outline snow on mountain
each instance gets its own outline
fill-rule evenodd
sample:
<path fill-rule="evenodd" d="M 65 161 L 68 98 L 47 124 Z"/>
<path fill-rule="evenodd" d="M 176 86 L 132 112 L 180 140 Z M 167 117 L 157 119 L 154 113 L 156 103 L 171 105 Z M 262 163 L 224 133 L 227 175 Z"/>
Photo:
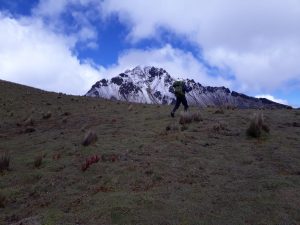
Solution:
<path fill-rule="evenodd" d="M 172 85 L 175 80 L 167 71 L 161 68 L 151 67 L 146 67 L 142 68 L 139 66 L 131 70 L 128 70 L 109 80 L 103 79 L 95 83 L 85 96 L 106 98 L 107 99 L 117 100 L 140 103 L 159 104 L 174 104 L 175 102 Z M 186 95 L 187 100 L 190 105 L 194 105 L 202 107 L 213 106 L 232 106 L 240 108 L 289 108 L 289 106 L 284 105 L 273 102 L 264 98 L 256 98 L 252 97 L 232 91 L 224 87 L 217 87 L 203 86 L 193 80 L 188 79 L 184 80 L 189 91 Z"/>

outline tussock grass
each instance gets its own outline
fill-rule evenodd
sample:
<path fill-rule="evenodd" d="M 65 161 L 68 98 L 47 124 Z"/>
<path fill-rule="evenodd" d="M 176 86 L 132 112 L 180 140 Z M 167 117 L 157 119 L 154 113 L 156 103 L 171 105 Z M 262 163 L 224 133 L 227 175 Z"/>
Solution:
<path fill-rule="evenodd" d="M 192 114 L 193 120 L 193 121 L 198 122 L 203 121 L 202 117 L 201 116 L 200 112 L 195 112 Z"/>
<path fill-rule="evenodd" d="M 193 115 L 188 111 L 183 111 L 185 112 L 181 112 L 180 115 L 179 123 L 183 125 L 184 124 L 188 124 L 192 122 L 193 120 Z"/>
<path fill-rule="evenodd" d="M 9 169 L 10 161 L 10 157 L 8 153 L 6 151 L 5 153 L 1 155 L 0 160 L 0 172 L 5 171 L 3 170 L 7 170 Z"/>
<path fill-rule="evenodd" d="M 6 202 L 6 196 L 0 192 L 0 208 L 5 208 Z"/>
<path fill-rule="evenodd" d="M 82 145 L 85 146 L 89 146 L 91 144 L 95 143 L 97 140 L 98 139 L 96 133 L 94 131 L 90 130 L 86 133 L 86 134 L 82 142 Z"/>
<path fill-rule="evenodd" d="M 216 123 L 218 124 L 214 124 L 212 128 L 213 131 L 217 133 L 221 132 L 222 131 L 226 130 L 226 126 L 222 123 Z"/>
<path fill-rule="evenodd" d="M 34 166 L 35 168 L 39 168 L 42 164 L 43 160 L 43 155 L 39 155 L 35 157 L 34 160 Z"/>
<path fill-rule="evenodd" d="M 246 131 L 247 135 L 250 137 L 259 138 L 261 137 L 263 133 L 269 133 L 270 131 L 269 127 L 265 124 L 264 117 L 262 112 L 259 112 L 254 114 L 249 126 Z"/>
<path fill-rule="evenodd" d="M 181 125 L 192 123 L 193 121 L 198 122 L 203 120 L 199 112 L 196 112 L 192 113 L 188 111 L 184 111 L 180 113 L 180 117 L 179 122 Z"/>
<path fill-rule="evenodd" d="M 23 126 L 33 126 L 34 125 L 34 121 L 31 116 L 30 118 L 29 116 L 29 118 L 25 120 L 23 124 L 25 125 Z"/>
<path fill-rule="evenodd" d="M 133 109 L 133 105 L 131 104 L 130 106 L 129 104 L 128 111 L 132 111 Z"/>
<path fill-rule="evenodd" d="M 52 114 L 49 110 L 47 113 L 43 113 L 42 118 L 45 119 L 49 119 L 52 115 Z"/>

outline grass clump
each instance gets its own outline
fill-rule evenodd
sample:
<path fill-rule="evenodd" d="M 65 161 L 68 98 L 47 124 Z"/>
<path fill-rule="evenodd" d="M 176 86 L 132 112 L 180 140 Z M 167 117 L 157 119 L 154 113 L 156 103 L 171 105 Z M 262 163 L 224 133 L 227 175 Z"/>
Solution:
<path fill-rule="evenodd" d="M 6 196 L 4 195 L 0 192 L 0 208 L 5 208 L 6 202 Z"/>
<path fill-rule="evenodd" d="M 47 113 L 43 113 L 42 118 L 45 119 L 49 119 L 52 115 L 52 114 L 49 110 Z"/>
<path fill-rule="evenodd" d="M 219 109 L 215 111 L 214 114 L 224 114 L 224 110 L 223 109 Z"/>
<path fill-rule="evenodd" d="M 5 153 L 1 155 L 0 160 L 0 172 L 1 172 L 5 170 L 9 170 L 10 158 L 9 154 L 6 152 Z"/>
<path fill-rule="evenodd" d="M 193 121 L 198 122 L 203 121 L 203 120 L 199 112 L 194 112 L 192 115 Z"/>
<path fill-rule="evenodd" d="M 128 108 L 128 111 L 132 111 L 133 109 L 133 105 L 131 103 Z"/>
<path fill-rule="evenodd" d="M 41 164 L 42 166 L 43 156 L 41 155 L 39 155 L 35 157 L 34 160 L 34 167 L 36 168 L 40 168 Z"/>
<path fill-rule="evenodd" d="M 179 129 L 179 127 L 175 124 L 173 123 L 166 126 L 166 131 L 178 131 Z"/>
<path fill-rule="evenodd" d="M 97 140 L 98 139 L 96 133 L 94 131 L 90 130 L 86 133 L 86 134 L 82 142 L 82 145 L 85 146 L 89 146 L 91 144 L 95 143 Z"/>
<path fill-rule="evenodd" d="M 263 113 L 259 112 L 260 113 L 255 113 L 246 132 L 249 137 L 258 138 L 260 138 L 261 137 L 263 133 L 268 133 L 270 132 L 270 128 L 265 124 Z"/>
<path fill-rule="evenodd" d="M 185 112 L 181 112 L 180 115 L 179 123 L 182 125 L 184 125 L 192 123 L 193 121 L 198 122 L 203 120 L 199 112 L 196 112 L 192 113 L 188 111 L 183 111 Z"/>
<path fill-rule="evenodd" d="M 188 124 L 192 122 L 193 120 L 193 115 L 189 112 L 187 111 L 183 111 L 185 112 L 181 112 L 180 115 L 179 123 L 183 125 L 184 124 Z"/>

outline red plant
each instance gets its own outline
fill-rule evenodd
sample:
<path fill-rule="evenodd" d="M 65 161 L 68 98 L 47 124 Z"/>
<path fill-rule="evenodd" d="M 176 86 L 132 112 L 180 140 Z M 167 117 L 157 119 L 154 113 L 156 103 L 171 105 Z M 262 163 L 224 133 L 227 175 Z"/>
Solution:
<path fill-rule="evenodd" d="M 93 164 L 98 162 L 100 159 L 98 155 L 94 155 L 92 156 L 88 157 L 90 158 L 86 158 L 85 162 L 81 165 L 81 169 L 83 172 L 89 168 L 89 166 Z"/>

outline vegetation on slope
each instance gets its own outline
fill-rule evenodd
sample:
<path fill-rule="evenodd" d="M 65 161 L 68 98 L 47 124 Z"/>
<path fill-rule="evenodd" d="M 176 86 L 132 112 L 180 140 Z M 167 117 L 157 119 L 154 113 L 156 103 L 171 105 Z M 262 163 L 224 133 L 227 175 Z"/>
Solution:
<path fill-rule="evenodd" d="M 297 110 L 264 110 L 264 121 L 268 126 L 270 134 L 261 138 L 250 138 L 246 133 L 255 110 L 222 109 L 223 113 L 215 113 L 217 108 L 191 109 L 195 119 L 188 123 L 179 123 L 179 111 L 174 119 L 169 116 L 170 106 L 130 104 L 86 97 L 71 96 L 43 91 L 2 81 L 0 81 L 0 154 L 9 158 L 9 167 L 0 171 L 0 224 L 11 224 L 21 221 L 34 224 L 217 224 L 300 224 L 300 218 L 300 151 L 300 116 Z M 84 144 L 89 133 L 96 135 L 91 142 Z M 84 165 L 88 165 L 86 169 L 82 169 Z"/>

